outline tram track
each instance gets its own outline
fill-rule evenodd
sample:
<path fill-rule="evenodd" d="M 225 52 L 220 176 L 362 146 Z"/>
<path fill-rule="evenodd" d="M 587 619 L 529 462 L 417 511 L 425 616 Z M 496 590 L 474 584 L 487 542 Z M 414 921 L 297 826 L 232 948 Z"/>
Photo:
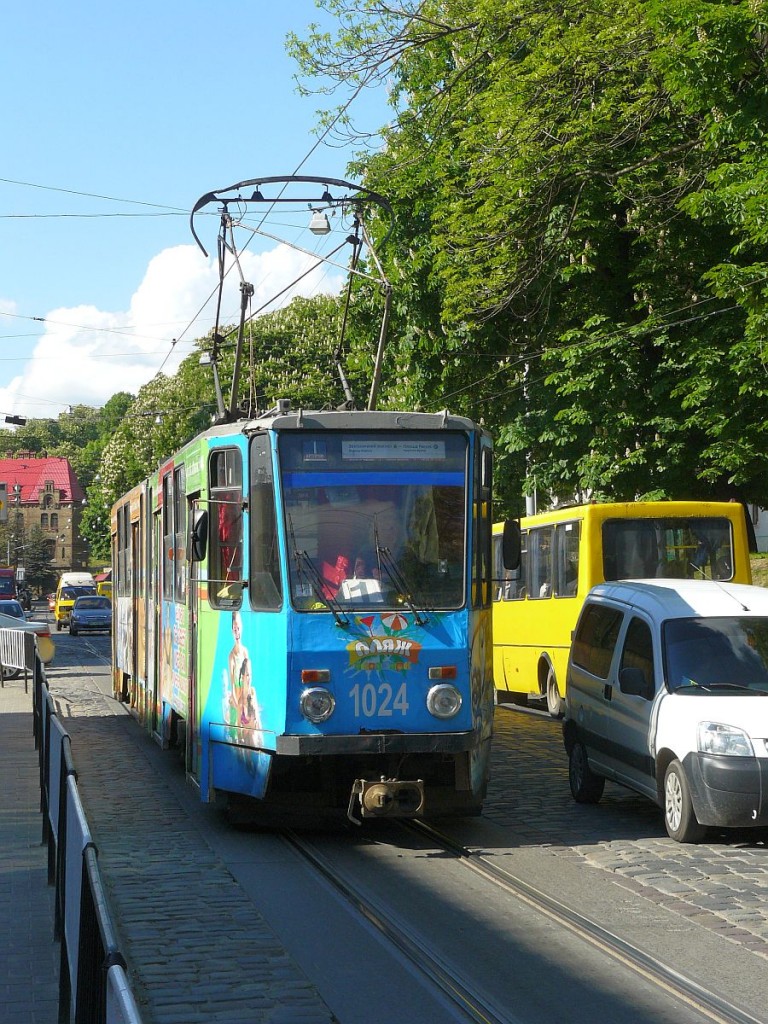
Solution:
<path fill-rule="evenodd" d="M 334 868 L 329 859 L 296 832 L 287 830 L 282 833 L 284 841 L 318 871 L 384 939 L 391 943 L 431 984 L 441 991 L 463 1016 L 465 1020 L 485 1024 L 516 1024 L 520 1020 L 495 1005 L 466 980 L 457 976 L 455 966 L 447 963 L 425 949 L 423 939 L 416 935 L 403 920 L 397 917 L 381 903 L 372 899 L 369 893 L 364 893 Z"/>
<path fill-rule="evenodd" d="M 402 823 L 403 827 L 456 857 L 462 864 L 485 880 L 501 888 L 507 893 L 620 963 L 657 987 L 682 1000 L 712 1024 L 764 1024 L 758 1019 L 676 971 L 600 925 L 489 861 L 481 854 L 457 842 L 425 822 L 414 820 Z"/>
<path fill-rule="evenodd" d="M 423 842 L 428 849 L 450 857 L 484 882 L 494 887 L 606 957 L 630 971 L 660 993 L 683 1003 L 704 1022 L 712 1024 L 760 1024 L 764 1022 L 587 917 L 493 863 L 481 853 L 457 842 L 449 836 L 423 821 L 403 821 L 397 823 L 405 832 Z M 287 830 L 281 834 L 285 842 L 317 871 L 346 901 L 432 985 L 439 989 L 455 1008 L 459 1019 L 486 1024 L 520 1024 L 527 1019 L 481 990 L 462 971 L 461 966 L 442 958 L 436 951 L 426 948 L 424 936 L 412 928 L 399 913 L 371 893 L 370 888 L 356 883 L 334 864 L 334 859 L 299 833 Z"/>

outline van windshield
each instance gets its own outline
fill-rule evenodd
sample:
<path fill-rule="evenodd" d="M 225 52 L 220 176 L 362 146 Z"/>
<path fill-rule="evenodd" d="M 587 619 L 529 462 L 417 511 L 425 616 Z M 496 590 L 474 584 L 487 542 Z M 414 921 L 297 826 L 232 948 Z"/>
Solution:
<path fill-rule="evenodd" d="M 666 622 L 663 631 L 663 645 L 667 685 L 671 691 L 685 688 L 694 692 L 700 688 L 719 693 L 768 693 L 768 617 L 729 617 L 679 619 Z"/>

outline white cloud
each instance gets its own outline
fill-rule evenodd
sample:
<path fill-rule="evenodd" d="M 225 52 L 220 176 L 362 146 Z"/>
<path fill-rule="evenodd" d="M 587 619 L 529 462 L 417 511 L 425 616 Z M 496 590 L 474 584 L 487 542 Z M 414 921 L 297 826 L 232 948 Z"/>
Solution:
<path fill-rule="evenodd" d="M 102 405 L 117 391 L 135 392 L 160 370 L 172 374 L 191 349 L 193 340 L 208 333 L 214 325 L 218 271 L 216 257 L 206 259 L 197 247 L 184 245 L 163 250 L 150 261 L 143 279 L 133 295 L 127 311 L 103 311 L 91 305 L 54 309 L 45 316 L 45 331 L 37 343 L 23 371 L 0 390 L 0 410 L 33 417 L 57 416 L 70 404 Z M 254 285 L 253 310 L 260 308 L 317 261 L 282 243 L 263 253 L 240 253 L 240 265 L 245 280 Z M 343 284 L 343 272 L 322 267 L 311 272 L 268 307 L 268 311 L 287 304 L 293 296 L 339 291 Z M 222 325 L 236 324 L 240 314 L 240 275 L 234 266 L 227 276 L 222 304 Z"/>

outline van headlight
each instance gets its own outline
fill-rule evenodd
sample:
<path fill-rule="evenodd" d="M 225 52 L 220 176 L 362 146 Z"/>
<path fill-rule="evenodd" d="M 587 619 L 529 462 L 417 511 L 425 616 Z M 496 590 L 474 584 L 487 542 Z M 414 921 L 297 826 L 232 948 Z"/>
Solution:
<path fill-rule="evenodd" d="M 326 721 L 333 713 L 335 706 L 335 698 L 329 690 L 321 687 L 314 687 L 303 690 L 300 699 L 300 706 L 302 714 L 311 722 L 316 724 Z"/>
<path fill-rule="evenodd" d="M 462 698 L 460 691 L 454 686 L 449 684 L 440 684 L 433 687 L 428 691 L 426 701 L 428 709 L 433 716 L 442 719 L 447 719 L 455 716 L 461 708 Z"/>
<path fill-rule="evenodd" d="M 718 755 L 747 756 L 755 756 L 751 740 L 743 730 L 729 725 L 713 722 L 700 722 L 698 728 L 698 750 L 703 753 Z"/>

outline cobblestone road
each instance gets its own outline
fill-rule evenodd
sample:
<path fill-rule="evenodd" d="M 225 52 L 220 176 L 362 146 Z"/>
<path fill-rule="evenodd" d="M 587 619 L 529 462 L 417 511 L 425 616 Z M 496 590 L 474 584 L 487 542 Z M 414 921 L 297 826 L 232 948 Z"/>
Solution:
<path fill-rule="evenodd" d="M 560 723 L 535 710 L 501 707 L 497 710 L 491 787 L 484 815 L 513 832 L 517 844 L 549 847 L 556 855 L 582 858 L 593 866 L 611 873 L 620 884 L 753 950 L 768 958 L 768 835 L 751 830 L 710 832 L 700 845 L 680 845 L 667 837 L 659 807 L 609 781 L 599 805 L 577 805 L 571 798 Z"/>
<path fill-rule="evenodd" d="M 145 982 L 136 992 L 148 1020 L 172 1024 L 218 1020 L 241 1024 L 246 1005 L 250 1020 L 282 1024 L 328 1024 L 334 1018 L 259 914 L 247 901 L 226 866 L 177 807 L 173 793 L 140 749 L 148 743 L 134 721 L 99 690 L 101 681 L 82 667 L 65 669 L 63 656 L 50 681 L 61 718 L 71 737 L 80 786 L 128 958 Z M 659 808 L 611 783 L 598 806 L 577 805 L 570 796 L 560 723 L 539 712 L 501 707 L 497 710 L 492 782 L 482 821 L 499 834 L 501 847 L 522 849 L 526 858 L 538 859 L 538 850 L 563 861 L 563 874 L 582 864 L 637 896 L 682 917 L 741 947 L 740 954 L 768 959 L 768 850 L 764 838 L 747 833 L 714 833 L 698 846 L 680 846 L 666 837 Z M 187 913 L 189 904 L 199 908 L 192 921 Z M 472 835 L 474 818 L 465 825 Z"/>

